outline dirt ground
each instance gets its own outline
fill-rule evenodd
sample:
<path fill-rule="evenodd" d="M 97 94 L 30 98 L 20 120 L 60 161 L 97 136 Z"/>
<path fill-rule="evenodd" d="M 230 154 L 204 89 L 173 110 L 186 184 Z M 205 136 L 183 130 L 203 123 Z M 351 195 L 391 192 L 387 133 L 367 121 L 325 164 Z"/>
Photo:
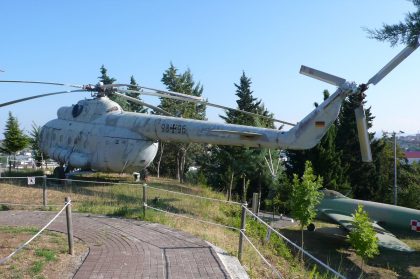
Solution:
<path fill-rule="evenodd" d="M 88 253 L 89 249 L 82 241 L 74 238 L 74 256 L 68 254 L 67 235 L 57 232 L 45 231 L 26 247 L 20 251 L 2 265 L 0 265 L 0 278 L 10 279 L 15 278 L 72 278 Z M 7 256 L 23 243 L 32 237 L 38 230 L 34 228 L 26 228 L 0 227 L 0 260 Z"/>
<path fill-rule="evenodd" d="M 344 232 L 335 225 L 321 222 L 316 223 L 317 228 L 315 232 L 304 231 L 304 248 L 313 255 L 341 272 L 350 278 L 358 278 L 362 267 L 365 274 L 362 278 L 420 278 L 420 233 L 412 232 L 393 232 L 398 238 L 408 244 L 411 248 L 415 249 L 415 252 L 402 252 L 385 249 L 380 249 L 380 255 L 370 260 L 361 267 L 361 258 L 357 256 L 347 240 Z M 300 246 L 301 240 L 301 236 L 298 226 L 280 229 L 280 232 Z"/>

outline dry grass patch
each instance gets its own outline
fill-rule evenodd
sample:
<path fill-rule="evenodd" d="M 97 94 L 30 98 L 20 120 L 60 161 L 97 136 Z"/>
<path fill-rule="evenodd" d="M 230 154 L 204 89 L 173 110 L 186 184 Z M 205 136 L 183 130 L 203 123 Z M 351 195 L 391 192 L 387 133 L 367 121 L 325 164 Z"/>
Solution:
<path fill-rule="evenodd" d="M 72 256 L 68 254 L 67 235 L 57 232 L 45 231 L 26 247 L 20 251 L 2 265 L 0 265 L 0 278 L 72 278 L 88 251 L 88 247 L 82 242 L 75 238 L 74 255 Z M 28 227 L 0 227 L 0 258 L 4 258 L 16 249 L 20 245 L 32 237 L 39 229 Z"/>

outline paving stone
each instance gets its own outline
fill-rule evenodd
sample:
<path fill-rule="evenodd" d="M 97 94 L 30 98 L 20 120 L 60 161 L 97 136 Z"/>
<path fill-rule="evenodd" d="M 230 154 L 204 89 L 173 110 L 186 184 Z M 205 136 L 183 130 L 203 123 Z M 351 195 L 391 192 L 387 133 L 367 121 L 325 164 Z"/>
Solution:
<path fill-rule="evenodd" d="M 164 279 L 181 278 L 231 278 L 213 249 L 209 244 L 202 240 L 183 232 L 158 224 L 93 215 L 73 213 L 73 222 L 74 236 L 84 241 L 89 247 L 89 253 L 83 263 L 75 274 L 73 278 L 160 278 Z M 56 214 L 51 212 L 7 211 L 0 211 L 0 225 L 43 227 Z M 48 229 L 66 233 L 66 227 L 65 214 L 63 214 L 52 223 Z"/>

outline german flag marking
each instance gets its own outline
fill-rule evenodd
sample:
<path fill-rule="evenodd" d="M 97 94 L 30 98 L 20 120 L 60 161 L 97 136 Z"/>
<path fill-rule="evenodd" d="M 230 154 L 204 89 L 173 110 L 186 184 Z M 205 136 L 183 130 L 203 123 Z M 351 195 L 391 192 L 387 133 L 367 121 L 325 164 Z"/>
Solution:
<path fill-rule="evenodd" d="M 315 123 L 315 127 L 320 128 L 324 128 L 325 126 L 325 122 L 323 121 L 316 121 Z"/>

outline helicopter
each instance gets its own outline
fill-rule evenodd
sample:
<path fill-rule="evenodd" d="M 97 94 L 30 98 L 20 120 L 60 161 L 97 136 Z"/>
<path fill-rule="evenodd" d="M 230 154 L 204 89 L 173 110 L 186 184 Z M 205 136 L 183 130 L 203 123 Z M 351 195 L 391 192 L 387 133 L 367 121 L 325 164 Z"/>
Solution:
<path fill-rule="evenodd" d="M 420 45 L 417 41 L 415 45 L 407 46 L 366 83 L 358 84 L 330 74 L 304 66 L 300 68 L 300 73 L 337 86 L 337 91 L 296 124 L 271 118 L 270 120 L 292 126 L 288 131 L 273 129 L 230 124 L 224 124 L 201 120 L 186 119 L 172 116 L 161 108 L 146 103 L 137 98 L 129 97 L 125 93 L 135 93 L 173 99 L 216 107 L 227 110 L 232 110 L 259 117 L 264 116 L 208 102 L 202 98 L 181 93 L 137 86 L 134 91 L 131 84 L 116 84 L 76 85 L 52 82 L 13 80 L 0 80 L 3 83 L 27 83 L 64 86 L 77 89 L 41 94 L 19 99 L 0 104 L 1 107 L 42 97 L 79 92 L 91 92 L 92 99 L 79 100 L 75 105 L 58 108 L 57 118 L 48 122 L 42 127 L 40 137 L 40 150 L 61 165 L 54 172 L 63 179 L 66 165 L 66 171 L 77 168 L 109 172 L 130 173 L 139 171 L 147 167 L 157 155 L 159 141 L 189 142 L 252 147 L 302 150 L 314 147 L 319 142 L 338 116 L 343 101 L 350 95 L 358 95 L 362 101 L 370 83 L 375 85 L 415 50 Z M 363 162 L 371 162 L 372 158 L 364 110 L 361 104 L 355 112 L 358 134 Z M 119 96 L 129 101 L 149 107 L 159 114 L 148 114 L 123 111 L 120 105 L 109 99 L 109 96 Z"/>

